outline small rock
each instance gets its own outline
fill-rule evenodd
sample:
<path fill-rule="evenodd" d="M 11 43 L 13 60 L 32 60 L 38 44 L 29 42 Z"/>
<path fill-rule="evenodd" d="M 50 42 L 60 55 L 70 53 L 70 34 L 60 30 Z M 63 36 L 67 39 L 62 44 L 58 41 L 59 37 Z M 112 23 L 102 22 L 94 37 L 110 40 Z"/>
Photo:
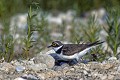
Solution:
<path fill-rule="evenodd" d="M 15 66 L 21 65 L 20 61 L 15 60 L 13 61 L 9 62 Z"/>
<path fill-rule="evenodd" d="M 54 65 L 53 70 L 57 71 L 62 70 L 62 67 L 60 66 L 55 66 Z"/>
<path fill-rule="evenodd" d="M 107 79 L 107 75 L 102 75 L 100 76 L 101 80 L 106 80 Z"/>
<path fill-rule="evenodd" d="M 82 77 L 80 80 L 84 80 Z"/>
<path fill-rule="evenodd" d="M 33 75 L 29 74 L 27 75 L 25 75 L 21 77 L 21 78 L 29 80 L 41 80 L 39 78 Z"/>
<path fill-rule="evenodd" d="M 70 66 L 66 63 L 65 63 L 60 66 L 63 68 L 69 67 Z"/>
<path fill-rule="evenodd" d="M 116 57 L 113 57 L 109 58 L 109 59 L 102 62 L 102 64 L 105 64 L 103 65 L 107 64 L 113 66 L 114 66 L 114 68 L 119 66 L 119 62 L 120 64 L 119 59 L 118 61 Z"/>
<path fill-rule="evenodd" d="M 75 69 L 73 68 L 71 68 L 70 71 L 75 71 Z"/>
<path fill-rule="evenodd" d="M 49 55 L 45 54 L 40 54 L 36 56 L 34 60 L 35 64 L 41 63 L 46 64 L 48 68 L 53 68 L 53 67 L 55 63 L 55 61 L 53 57 Z"/>
<path fill-rule="evenodd" d="M 108 75 L 108 78 L 109 80 L 113 80 L 114 76 L 115 75 Z"/>
<path fill-rule="evenodd" d="M 30 65 L 34 65 L 35 64 L 34 61 L 28 61 L 28 63 L 26 64 Z"/>
<path fill-rule="evenodd" d="M 41 80 L 39 78 L 33 75 L 29 74 L 28 75 L 24 75 L 13 80 Z"/>
<path fill-rule="evenodd" d="M 108 60 L 108 61 L 117 60 L 117 58 L 115 57 L 110 57 Z"/>
<path fill-rule="evenodd" d="M 116 75 L 113 79 L 114 80 L 120 80 L 120 74 Z"/>
<path fill-rule="evenodd" d="M 27 80 L 20 77 L 13 79 L 16 80 Z"/>
<path fill-rule="evenodd" d="M 0 75 L 0 80 L 3 80 L 4 79 L 3 75 Z"/>
<path fill-rule="evenodd" d="M 0 70 L 2 70 L 6 72 L 14 72 L 15 71 L 15 67 L 9 63 L 5 62 L 4 61 L 1 65 L 0 63 Z"/>
<path fill-rule="evenodd" d="M 119 73 L 120 71 L 120 65 L 117 70 Z"/>
<path fill-rule="evenodd" d="M 88 75 L 88 72 L 84 70 L 83 73 L 86 75 Z"/>
<path fill-rule="evenodd" d="M 47 69 L 47 65 L 42 63 L 38 63 L 40 64 L 28 65 L 28 68 L 34 70 L 34 71 L 38 71 L 42 70 Z"/>
<path fill-rule="evenodd" d="M 41 80 L 45 80 L 45 75 L 39 74 L 38 73 L 38 76 Z"/>
<path fill-rule="evenodd" d="M 25 67 L 23 66 L 17 66 L 16 69 L 17 72 L 21 72 L 25 70 Z"/>
<path fill-rule="evenodd" d="M 63 79 L 59 79 L 59 77 L 55 77 L 52 79 L 49 80 L 61 80 Z"/>
<path fill-rule="evenodd" d="M 114 65 L 112 64 L 102 64 L 101 66 L 101 70 L 102 69 L 106 70 L 114 67 Z"/>

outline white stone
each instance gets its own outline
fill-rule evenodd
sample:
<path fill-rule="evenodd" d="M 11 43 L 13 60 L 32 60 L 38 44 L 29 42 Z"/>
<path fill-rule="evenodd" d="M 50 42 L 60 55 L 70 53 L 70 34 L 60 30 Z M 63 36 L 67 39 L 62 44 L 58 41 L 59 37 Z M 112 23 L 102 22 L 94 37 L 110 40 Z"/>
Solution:
<path fill-rule="evenodd" d="M 20 77 L 13 79 L 16 80 L 27 80 Z"/>
<path fill-rule="evenodd" d="M 83 72 L 86 76 L 88 73 L 88 72 L 84 70 Z"/>
<path fill-rule="evenodd" d="M 45 54 L 39 54 L 35 57 L 34 62 L 36 64 L 42 63 L 46 65 L 47 65 L 48 68 L 53 68 L 53 67 L 55 64 L 55 60 L 51 55 Z"/>
<path fill-rule="evenodd" d="M 113 60 L 117 60 L 117 58 L 115 57 L 111 57 L 108 59 L 109 61 Z"/>
<path fill-rule="evenodd" d="M 120 71 L 120 65 L 117 70 L 119 73 Z"/>
<path fill-rule="evenodd" d="M 35 71 L 39 71 L 42 70 L 47 69 L 47 65 L 46 65 L 42 63 L 38 63 L 40 64 L 28 65 L 29 70 L 30 69 L 31 71 L 31 69 Z"/>
<path fill-rule="evenodd" d="M 25 67 L 23 66 L 17 66 L 16 69 L 17 72 L 21 72 L 25 70 Z"/>

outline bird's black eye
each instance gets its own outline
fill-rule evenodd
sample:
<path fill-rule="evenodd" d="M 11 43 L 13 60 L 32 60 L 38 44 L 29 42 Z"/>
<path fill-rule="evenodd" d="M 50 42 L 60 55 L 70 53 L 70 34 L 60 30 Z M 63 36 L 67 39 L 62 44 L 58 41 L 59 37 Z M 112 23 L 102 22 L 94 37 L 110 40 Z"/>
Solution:
<path fill-rule="evenodd" d="M 53 42 L 52 45 L 54 47 L 58 46 L 57 45 L 57 44 Z"/>
<path fill-rule="evenodd" d="M 52 45 L 53 46 L 57 46 L 57 44 L 53 42 Z"/>

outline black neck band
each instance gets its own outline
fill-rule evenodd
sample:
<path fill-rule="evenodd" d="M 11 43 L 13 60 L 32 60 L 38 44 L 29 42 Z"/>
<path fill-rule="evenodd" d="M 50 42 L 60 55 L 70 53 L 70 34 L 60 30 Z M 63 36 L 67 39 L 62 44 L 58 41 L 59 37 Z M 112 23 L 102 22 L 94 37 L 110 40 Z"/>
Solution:
<path fill-rule="evenodd" d="M 62 50 L 63 46 L 55 52 L 58 54 L 60 54 Z"/>

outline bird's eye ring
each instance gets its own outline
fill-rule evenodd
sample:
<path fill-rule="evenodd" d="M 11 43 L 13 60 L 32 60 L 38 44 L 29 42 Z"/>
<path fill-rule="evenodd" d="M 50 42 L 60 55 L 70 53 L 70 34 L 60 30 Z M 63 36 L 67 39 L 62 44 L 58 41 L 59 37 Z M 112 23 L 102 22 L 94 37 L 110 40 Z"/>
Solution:
<path fill-rule="evenodd" d="M 52 46 L 56 46 L 57 44 L 56 43 L 52 43 Z"/>

